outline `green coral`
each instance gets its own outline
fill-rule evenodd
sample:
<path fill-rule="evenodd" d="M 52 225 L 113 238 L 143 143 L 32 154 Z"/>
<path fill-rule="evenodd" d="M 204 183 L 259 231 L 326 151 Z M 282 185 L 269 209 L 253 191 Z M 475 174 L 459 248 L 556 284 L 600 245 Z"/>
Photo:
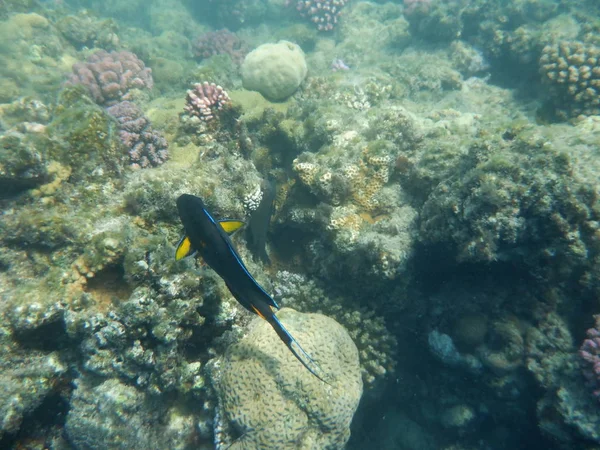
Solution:
<path fill-rule="evenodd" d="M 484 152 L 478 153 L 475 164 L 462 175 L 444 181 L 435 189 L 422 209 L 421 236 L 431 242 L 443 242 L 456 248 L 459 261 L 478 261 L 516 260 L 524 262 L 530 270 L 542 277 L 559 276 L 564 280 L 574 281 L 570 276 L 579 276 L 581 280 L 591 278 L 598 249 L 595 237 L 599 212 L 594 194 L 595 186 L 590 183 L 589 169 L 578 159 L 588 154 L 589 148 L 584 145 L 568 145 L 577 141 L 579 134 L 574 130 L 566 128 L 533 129 L 519 132 L 518 137 L 485 156 Z M 545 133 L 561 135 L 550 144 Z M 526 253 L 526 260 L 520 257 Z"/>
<path fill-rule="evenodd" d="M 0 136 L 0 186 L 3 196 L 7 196 L 40 185 L 48 179 L 47 159 L 44 144 L 46 144 L 45 139 L 27 134 L 12 132 Z"/>
<path fill-rule="evenodd" d="M 72 168 L 73 172 L 73 179 L 79 180 L 94 176 L 99 177 L 122 172 L 127 163 L 128 156 L 118 137 L 118 127 L 116 121 L 101 108 L 93 103 L 84 93 L 81 87 L 67 87 L 60 97 L 56 110 L 56 114 L 49 126 L 49 132 L 56 139 L 48 152 L 51 157 Z"/>
<path fill-rule="evenodd" d="M 109 51 L 115 49 L 119 42 L 116 32 L 118 31 L 118 24 L 112 19 L 100 19 L 94 16 L 90 10 L 83 10 L 74 15 L 68 15 L 59 19 L 56 24 L 57 28 L 64 37 L 73 44 L 76 48 L 81 49 L 85 47 L 94 48 L 101 48 Z"/>

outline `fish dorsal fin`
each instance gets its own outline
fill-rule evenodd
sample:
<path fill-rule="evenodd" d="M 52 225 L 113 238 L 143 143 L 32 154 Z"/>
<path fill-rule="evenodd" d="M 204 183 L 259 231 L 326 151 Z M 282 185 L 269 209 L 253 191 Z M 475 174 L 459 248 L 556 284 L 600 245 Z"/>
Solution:
<path fill-rule="evenodd" d="M 188 236 L 184 235 L 179 242 L 176 249 L 175 255 L 175 259 L 178 261 L 186 257 L 190 256 L 194 254 L 196 250 L 192 246 L 191 242 Z"/>
<path fill-rule="evenodd" d="M 231 235 L 241 228 L 244 224 L 244 222 L 242 221 L 236 220 L 226 219 L 224 220 L 219 220 L 219 223 L 225 232 L 229 235 Z"/>

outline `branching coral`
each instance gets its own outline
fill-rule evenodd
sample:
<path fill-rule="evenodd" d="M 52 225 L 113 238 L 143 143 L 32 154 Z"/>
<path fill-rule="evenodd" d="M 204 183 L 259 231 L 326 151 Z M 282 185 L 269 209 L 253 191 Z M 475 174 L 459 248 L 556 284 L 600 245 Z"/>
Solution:
<path fill-rule="evenodd" d="M 600 64 L 597 60 L 600 56 L 600 47 L 576 41 L 572 42 L 565 41 L 544 47 L 540 61 L 540 68 L 543 78 L 550 91 L 551 101 L 554 106 L 559 117 L 566 118 L 582 115 L 600 115 Z"/>

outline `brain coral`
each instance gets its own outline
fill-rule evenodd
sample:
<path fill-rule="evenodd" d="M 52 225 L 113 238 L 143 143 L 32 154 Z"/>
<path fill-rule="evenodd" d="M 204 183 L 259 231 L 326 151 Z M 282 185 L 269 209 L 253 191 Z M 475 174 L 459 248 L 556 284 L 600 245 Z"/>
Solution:
<path fill-rule="evenodd" d="M 293 95 L 307 75 L 307 64 L 302 49 L 296 44 L 282 40 L 275 44 L 271 43 L 261 45 L 247 55 L 242 66 L 243 85 L 245 89 L 257 91 L 271 101 L 282 101 Z"/>
<path fill-rule="evenodd" d="M 345 329 L 332 319 L 320 314 L 304 314 L 285 307 L 277 315 L 303 347 L 317 362 L 330 379 L 330 384 L 326 384 L 318 379 L 302 366 L 280 340 L 267 322 L 257 319 L 246 337 L 228 349 L 221 366 L 221 376 L 216 385 L 220 406 L 220 411 L 216 426 L 217 448 L 235 448 L 296 449 L 342 449 L 350 436 L 350 424 L 362 394 L 362 381 L 357 348 Z"/>

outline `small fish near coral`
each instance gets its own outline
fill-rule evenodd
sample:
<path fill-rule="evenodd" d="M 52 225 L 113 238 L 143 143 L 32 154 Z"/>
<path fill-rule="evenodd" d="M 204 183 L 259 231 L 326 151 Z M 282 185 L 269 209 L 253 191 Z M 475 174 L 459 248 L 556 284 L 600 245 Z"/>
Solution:
<path fill-rule="evenodd" d="M 270 264 L 270 259 L 265 249 L 268 231 L 270 223 L 274 210 L 274 202 L 276 194 L 276 183 L 272 180 L 265 180 L 261 183 L 262 197 L 258 206 L 251 214 L 246 232 L 247 242 L 248 248 L 252 253 L 255 261 L 259 259 L 265 264 Z"/>
<path fill-rule="evenodd" d="M 177 200 L 177 206 L 179 215 L 186 233 L 177 246 L 175 257 L 178 260 L 197 253 L 225 282 L 231 293 L 242 306 L 266 320 L 273 328 L 279 337 L 294 355 L 311 373 L 322 381 L 326 382 L 318 365 L 303 349 L 278 319 L 274 311 L 280 308 L 277 304 L 256 281 L 248 271 L 241 258 L 233 245 L 229 236 L 243 226 L 243 222 L 234 220 L 227 220 L 217 221 L 210 215 L 201 198 L 188 194 L 183 194 Z"/>

